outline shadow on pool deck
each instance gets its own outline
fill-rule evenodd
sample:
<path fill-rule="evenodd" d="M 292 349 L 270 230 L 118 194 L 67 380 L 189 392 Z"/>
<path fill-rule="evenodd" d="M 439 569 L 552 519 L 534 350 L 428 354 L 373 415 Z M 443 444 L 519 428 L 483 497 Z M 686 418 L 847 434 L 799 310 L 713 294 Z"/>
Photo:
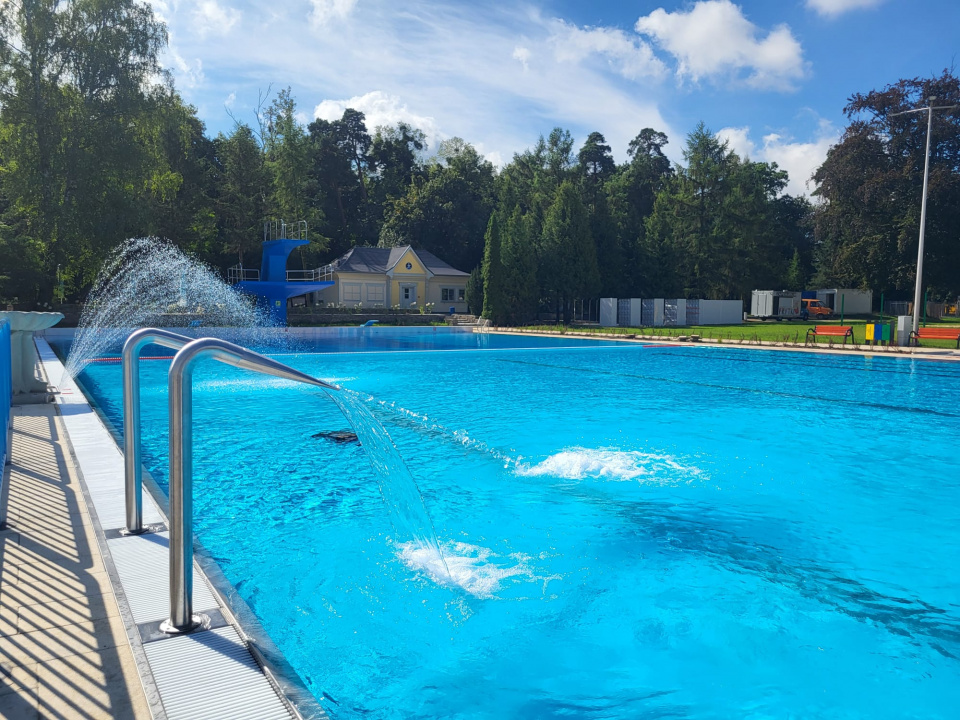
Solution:
<path fill-rule="evenodd" d="M 87 718 L 151 718 L 109 579 L 98 549 L 91 520 L 81 495 L 79 481 L 67 456 L 59 419 L 53 405 L 15 406 L 12 461 L 0 500 L 7 511 L 7 527 L 0 532 L 0 718 L 82 717 Z"/>

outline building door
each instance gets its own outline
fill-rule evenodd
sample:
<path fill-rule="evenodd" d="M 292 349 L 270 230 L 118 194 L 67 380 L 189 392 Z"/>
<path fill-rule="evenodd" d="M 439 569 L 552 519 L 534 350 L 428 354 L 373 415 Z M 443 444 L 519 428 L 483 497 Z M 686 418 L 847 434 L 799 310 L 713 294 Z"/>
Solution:
<path fill-rule="evenodd" d="M 417 284 L 400 284 L 400 304 L 402 308 L 409 308 L 415 306 L 417 302 Z"/>

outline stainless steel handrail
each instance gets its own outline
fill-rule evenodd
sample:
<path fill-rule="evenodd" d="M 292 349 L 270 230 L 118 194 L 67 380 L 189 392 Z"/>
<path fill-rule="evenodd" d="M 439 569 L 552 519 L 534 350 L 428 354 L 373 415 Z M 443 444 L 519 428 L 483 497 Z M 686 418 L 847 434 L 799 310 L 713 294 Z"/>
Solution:
<path fill-rule="evenodd" d="M 140 395 L 139 360 L 142 349 L 150 343 L 178 350 L 194 339 L 161 329 L 146 328 L 134 331 L 126 340 L 122 350 L 124 452 L 126 524 L 123 534 L 139 534 L 144 532 L 142 520 L 142 475 L 141 452 Z"/>
<path fill-rule="evenodd" d="M 169 370 L 170 469 L 169 473 L 170 527 L 170 618 L 161 624 L 161 630 L 168 633 L 188 633 L 201 625 L 203 619 L 193 614 L 192 601 L 193 582 L 192 503 L 192 367 L 197 360 L 209 357 L 237 367 L 294 381 L 339 391 L 337 386 L 312 377 L 276 361 L 226 341 L 212 338 L 200 338 L 187 344 L 176 354 Z"/>

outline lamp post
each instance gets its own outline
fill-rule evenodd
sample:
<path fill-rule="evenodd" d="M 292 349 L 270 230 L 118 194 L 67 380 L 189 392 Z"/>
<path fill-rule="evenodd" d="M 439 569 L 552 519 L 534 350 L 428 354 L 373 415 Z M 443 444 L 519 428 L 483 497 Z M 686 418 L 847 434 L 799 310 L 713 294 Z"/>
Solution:
<path fill-rule="evenodd" d="M 931 96 L 928 100 L 928 107 L 889 114 L 888 118 L 920 112 L 927 112 L 928 116 L 922 197 L 915 293 L 913 312 L 913 328 L 914 332 L 919 330 L 920 303 L 925 298 L 922 289 L 922 277 L 927 199 L 929 172 L 930 148 L 931 144 L 933 111 L 955 109 L 960 106 L 932 106 L 937 97 Z"/>

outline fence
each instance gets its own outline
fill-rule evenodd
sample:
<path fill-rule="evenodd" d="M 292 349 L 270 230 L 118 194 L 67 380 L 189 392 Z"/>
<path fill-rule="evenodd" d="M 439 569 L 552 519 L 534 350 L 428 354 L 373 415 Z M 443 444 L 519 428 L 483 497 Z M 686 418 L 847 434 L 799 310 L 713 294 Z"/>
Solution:
<path fill-rule="evenodd" d="M 10 459 L 12 427 L 11 407 L 12 401 L 12 373 L 11 330 L 8 320 L 0 320 L 0 431 L 0 478 L 2 478 L 3 469 Z M 2 517 L 2 508 L 0 508 L 0 517 Z"/>
<path fill-rule="evenodd" d="M 912 315 L 912 303 L 907 301 L 886 301 L 883 306 L 883 311 L 885 315 L 892 316 Z"/>
<path fill-rule="evenodd" d="M 960 301 L 950 302 L 939 302 L 927 301 L 926 306 L 926 319 L 938 320 L 944 317 L 955 317 L 960 316 Z M 913 309 L 913 303 L 906 301 L 886 301 L 883 306 L 883 311 L 885 315 L 893 316 L 912 315 Z"/>

